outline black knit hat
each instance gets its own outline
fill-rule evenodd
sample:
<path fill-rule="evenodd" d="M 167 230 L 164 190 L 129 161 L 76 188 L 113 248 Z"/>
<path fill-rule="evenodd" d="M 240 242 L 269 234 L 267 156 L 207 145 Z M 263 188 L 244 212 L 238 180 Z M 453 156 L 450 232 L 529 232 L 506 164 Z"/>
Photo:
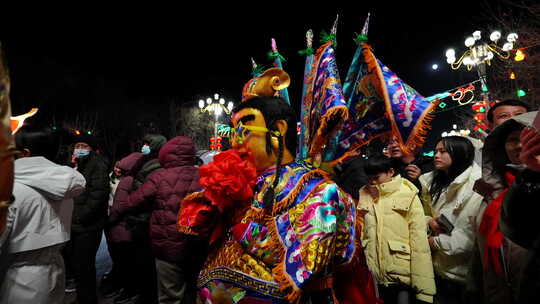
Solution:
<path fill-rule="evenodd" d="M 98 142 L 97 138 L 89 134 L 83 133 L 82 133 L 78 135 L 73 135 L 72 142 L 72 144 L 81 143 L 85 143 L 87 144 L 94 150 L 98 149 Z"/>

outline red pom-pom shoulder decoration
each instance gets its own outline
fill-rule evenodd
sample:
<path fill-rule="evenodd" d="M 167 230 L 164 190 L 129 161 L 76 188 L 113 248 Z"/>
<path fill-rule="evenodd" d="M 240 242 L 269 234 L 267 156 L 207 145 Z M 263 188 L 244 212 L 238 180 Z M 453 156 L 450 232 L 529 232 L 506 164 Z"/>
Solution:
<path fill-rule="evenodd" d="M 200 182 L 201 186 L 205 187 L 204 196 L 222 213 L 238 207 L 234 204 L 243 203 L 253 197 L 257 176 L 257 172 L 252 157 L 246 153 L 242 154 L 232 149 L 223 152 L 214 156 L 214 161 L 206 165 L 200 167 Z"/>

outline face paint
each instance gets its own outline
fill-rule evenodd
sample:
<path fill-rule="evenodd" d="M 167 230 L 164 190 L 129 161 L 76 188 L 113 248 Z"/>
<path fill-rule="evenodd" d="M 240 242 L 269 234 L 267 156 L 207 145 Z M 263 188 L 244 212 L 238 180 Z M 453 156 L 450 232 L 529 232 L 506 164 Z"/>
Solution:
<path fill-rule="evenodd" d="M 231 129 L 231 141 L 236 144 L 239 145 L 243 145 L 246 140 L 252 132 L 270 133 L 275 136 L 280 136 L 280 133 L 277 131 L 272 131 L 264 127 L 263 127 L 244 125 L 243 125 L 241 121 L 235 128 Z"/>
<path fill-rule="evenodd" d="M 271 131 L 273 135 L 279 134 L 272 131 L 268 130 L 264 117 L 259 110 L 251 108 L 244 108 L 233 115 L 232 119 L 233 127 L 231 138 L 232 147 L 239 152 L 251 152 L 257 169 L 260 172 L 275 165 L 277 147 L 273 147 L 273 153 L 268 153 L 266 149 L 267 145 L 267 133 Z"/>

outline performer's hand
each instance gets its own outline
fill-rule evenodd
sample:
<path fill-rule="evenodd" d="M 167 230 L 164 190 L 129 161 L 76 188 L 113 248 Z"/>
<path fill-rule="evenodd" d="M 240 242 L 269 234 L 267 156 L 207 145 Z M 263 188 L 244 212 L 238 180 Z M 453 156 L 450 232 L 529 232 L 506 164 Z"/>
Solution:
<path fill-rule="evenodd" d="M 538 172 L 540 172 L 540 133 L 531 128 L 527 128 L 522 131 L 520 136 L 520 140 L 522 147 L 520 154 L 520 159 L 522 164 L 526 165 L 528 169 Z"/>

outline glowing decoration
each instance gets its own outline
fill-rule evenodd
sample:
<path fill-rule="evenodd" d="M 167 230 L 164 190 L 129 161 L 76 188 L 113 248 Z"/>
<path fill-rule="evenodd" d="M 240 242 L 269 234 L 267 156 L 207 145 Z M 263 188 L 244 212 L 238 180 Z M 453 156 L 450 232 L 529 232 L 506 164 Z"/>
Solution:
<path fill-rule="evenodd" d="M 456 57 L 456 53 L 453 49 L 449 49 L 446 51 L 447 63 L 455 70 L 459 69 L 464 64 L 469 71 L 476 67 L 480 69 L 484 75 L 484 65 L 490 65 L 492 60 L 497 56 L 501 59 L 505 60 L 509 58 L 510 54 L 509 52 L 514 48 L 514 45 L 517 41 L 517 34 L 513 33 L 509 34 L 507 41 L 506 40 L 501 48 L 497 43 L 501 37 L 501 33 L 498 31 L 493 31 L 489 37 L 491 41 L 484 41 L 480 31 L 475 31 L 471 36 L 466 38 L 465 45 L 468 49 L 460 56 Z M 481 79 L 486 76 L 480 75 Z"/>
<path fill-rule="evenodd" d="M 516 62 L 523 61 L 525 58 L 525 54 L 522 50 L 518 49 L 516 52 L 514 59 Z"/>
<path fill-rule="evenodd" d="M 440 102 L 439 105 L 440 108 L 444 109 L 447 105 L 446 103 L 442 102 Z"/>
<path fill-rule="evenodd" d="M 524 90 L 520 89 L 518 89 L 517 92 L 517 97 L 521 98 L 522 97 L 526 96 L 526 92 Z"/>
<path fill-rule="evenodd" d="M 76 135 L 80 135 L 82 133 L 78 130 L 74 130 L 76 131 L 74 132 Z"/>
<path fill-rule="evenodd" d="M 424 151 L 423 156 L 431 157 L 434 157 L 435 154 L 434 151 L 429 151 L 431 152 L 425 152 Z"/>
<path fill-rule="evenodd" d="M 513 49 L 513 43 L 508 42 L 504 44 L 502 48 L 503 51 L 507 52 Z"/>
<path fill-rule="evenodd" d="M 230 127 L 219 123 L 219 117 L 223 114 L 230 115 L 234 105 L 232 101 L 227 102 L 229 103 L 225 106 L 226 102 L 225 98 L 216 93 L 205 98 L 198 100 L 198 104 L 201 114 L 205 112 L 212 116 L 214 123 L 213 132 L 213 136 L 210 140 L 211 144 L 210 145 L 211 150 L 216 151 L 221 151 L 221 136 L 228 137 L 230 133 Z"/>
<path fill-rule="evenodd" d="M 437 70 L 438 69 L 438 65 L 437 64 L 433 64 L 432 67 L 433 70 Z"/>
<path fill-rule="evenodd" d="M 217 129 L 217 134 L 222 137 L 229 137 L 231 128 L 230 126 L 223 124 L 218 124 Z"/>
<path fill-rule="evenodd" d="M 34 115 L 38 112 L 38 108 L 32 108 L 30 111 L 24 114 L 16 116 L 12 116 L 10 120 L 10 125 L 12 132 L 12 134 L 14 134 L 22 127 L 25 120 L 26 119 Z"/>
<path fill-rule="evenodd" d="M 501 38 L 501 33 L 499 31 L 495 31 L 491 33 L 490 38 L 491 41 L 496 42 Z"/>
<path fill-rule="evenodd" d="M 219 137 L 211 137 L 210 140 L 210 147 L 212 151 L 214 151 L 221 152 L 222 144 L 221 145 L 222 138 L 218 136 Z"/>
<path fill-rule="evenodd" d="M 473 84 L 470 84 L 466 87 L 460 88 L 458 89 L 454 92 L 449 95 L 452 97 L 452 100 L 457 101 L 460 105 L 464 105 L 470 103 L 474 98 L 474 90 L 475 88 Z"/>
<path fill-rule="evenodd" d="M 92 131 L 88 130 L 87 133 L 89 135 L 93 134 L 92 133 Z"/>
<path fill-rule="evenodd" d="M 476 124 L 473 130 L 481 133 L 485 135 L 485 130 L 489 129 L 488 128 L 487 124 L 485 122 L 486 116 L 485 111 L 486 113 L 486 101 L 481 101 L 474 103 L 472 106 L 472 110 L 476 113 L 474 117 Z"/>
<path fill-rule="evenodd" d="M 513 43 L 517 41 L 518 37 L 519 36 L 515 33 L 510 33 L 507 37 L 507 41 L 511 43 Z"/>
<path fill-rule="evenodd" d="M 465 46 L 468 47 L 472 47 L 475 43 L 475 39 L 472 37 L 468 37 L 465 41 Z"/>
<path fill-rule="evenodd" d="M 514 72 L 511 72 L 509 78 L 513 80 L 516 79 L 516 76 Z"/>
<path fill-rule="evenodd" d="M 479 122 L 483 121 L 485 118 L 485 114 L 481 113 L 477 113 L 474 117 L 474 119 L 478 121 Z"/>

